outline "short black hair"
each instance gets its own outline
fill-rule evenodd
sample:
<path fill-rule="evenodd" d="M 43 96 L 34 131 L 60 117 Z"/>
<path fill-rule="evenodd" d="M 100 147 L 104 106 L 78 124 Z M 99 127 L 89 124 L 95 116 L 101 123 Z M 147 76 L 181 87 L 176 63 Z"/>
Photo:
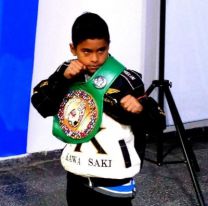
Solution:
<path fill-rule="evenodd" d="M 72 42 L 75 48 L 76 48 L 78 44 L 87 39 L 105 39 L 107 43 L 110 43 L 110 38 L 108 26 L 106 22 L 98 15 L 94 13 L 89 12 L 85 12 L 76 19 L 72 27 Z"/>

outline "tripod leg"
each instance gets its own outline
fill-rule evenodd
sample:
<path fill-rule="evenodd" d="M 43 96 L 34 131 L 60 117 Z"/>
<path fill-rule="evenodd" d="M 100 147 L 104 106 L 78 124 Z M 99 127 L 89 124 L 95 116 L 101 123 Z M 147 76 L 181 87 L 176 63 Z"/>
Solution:
<path fill-rule="evenodd" d="M 172 114 L 173 120 L 181 142 L 183 150 L 185 153 L 187 150 L 187 156 L 189 155 L 190 160 L 192 165 L 197 172 L 200 171 L 195 155 L 193 151 L 190 143 L 185 135 L 185 130 L 181 119 L 179 114 L 172 96 L 170 91 L 168 86 L 166 89 L 165 87 L 165 93 L 170 110 L 171 114 Z"/>
<path fill-rule="evenodd" d="M 157 133 L 157 163 L 160 167 L 163 163 L 163 132 L 159 133 Z"/>
<path fill-rule="evenodd" d="M 158 86 L 156 85 L 158 84 L 154 83 L 154 80 L 152 83 L 146 91 L 145 93 L 148 97 L 152 91 Z"/>
<path fill-rule="evenodd" d="M 160 166 L 163 164 L 163 132 L 159 134 L 158 133 L 156 134 L 157 140 L 157 156 L 156 160 L 157 158 L 156 163 L 159 167 Z M 159 86 L 159 85 L 158 81 L 153 81 L 152 83 L 146 91 L 145 93 L 148 97 L 154 89 Z"/>
<path fill-rule="evenodd" d="M 188 140 L 185 136 L 185 130 L 181 119 L 176 106 L 174 100 L 170 91 L 169 87 L 164 87 L 164 90 L 166 97 L 174 123 L 179 136 L 184 155 L 187 162 L 187 164 L 190 174 L 191 178 L 193 182 L 194 188 L 196 192 L 198 200 L 201 206 L 205 206 L 205 205 L 201 190 L 200 189 L 199 184 L 196 177 L 195 170 L 198 171 L 199 171 L 199 167 L 197 163 L 196 158 L 192 149 L 189 141 Z M 194 170 L 193 168 L 194 166 Z"/>

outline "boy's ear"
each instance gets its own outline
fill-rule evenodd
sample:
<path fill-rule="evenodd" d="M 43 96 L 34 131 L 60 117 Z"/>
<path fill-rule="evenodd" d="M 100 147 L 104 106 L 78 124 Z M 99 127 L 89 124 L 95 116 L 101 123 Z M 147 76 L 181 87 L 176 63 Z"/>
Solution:
<path fill-rule="evenodd" d="M 73 44 L 71 43 L 70 42 L 70 48 L 71 52 L 75 57 L 76 55 L 76 50 Z"/>

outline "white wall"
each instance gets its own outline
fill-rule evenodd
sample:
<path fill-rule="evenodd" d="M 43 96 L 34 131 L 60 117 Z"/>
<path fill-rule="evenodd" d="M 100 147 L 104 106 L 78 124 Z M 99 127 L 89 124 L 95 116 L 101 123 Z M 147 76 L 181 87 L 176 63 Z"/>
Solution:
<path fill-rule="evenodd" d="M 166 78 L 172 81 L 173 84 L 172 91 L 174 98 L 183 122 L 190 122 L 199 120 L 208 119 L 208 91 L 207 87 L 208 73 L 208 40 L 207 36 L 208 32 L 208 0 L 167 0 L 167 11 L 166 42 L 166 60 L 165 64 L 166 70 Z"/>
<path fill-rule="evenodd" d="M 163 77 L 173 83 L 170 89 L 182 120 L 185 123 L 208 119 L 208 91 L 207 87 L 208 71 L 208 40 L 207 36 L 208 30 L 208 0 L 166 0 L 166 31 L 165 36 L 166 40 L 165 49 L 165 77 Z M 155 0 L 153 1 L 145 1 L 144 30 L 144 40 L 143 47 L 144 55 L 142 67 L 143 67 L 143 79 L 147 89 L 153 80 L 158 80 L 159 40 L 159 32 L 160 4 L 161 0 Z M 165 100 L 165 109 L 167 116 L 167 123 L 171 125 L 173 124 L 172 116 L 170 114 L 169 107 Z M 157 88 L 152 93 L 154 97 L 157 97 Z"/>
<path fill-rule="evenodd" d="M 71 27 L 76 17 L 85 11 L 95 12 L 101 15 L 108 23 L 111 35 L 111 42 L 110 52 L 119 60 L 129 68 L 142 72 L 146 89 L 151 84 L 152 80 L 158 79 L 158 69 L 159 27 L 159 18 L 160 0 L 130 0 L 107 0 L 103 1 L 91 0 L 43 0 L 39 2 L 39 10 L 36 45 L 34 70 L 33 81 L 33 86 L 53 72 L 61 62 L 72 57 L 69 52 L 68 44 L 71 37 Z M 208 91 L 206 87 L 208 74 L 208 63 L 207 59 L 208 47 L 207 29 L 208 27 L 208 0 L 166 0 L 166 45 L 165 68 L 165 79 L 170 80 L 173 84 L 171 91 L 175 101 L 183 122 L 187 122 L 208 119 Z M 40 151 L 44 151 L 62 148 L 64 144 L 52 136 L 51 132 L 52 122 L 52 118 L 43 119 L 31 106 L 28 136 L 28 153 Z M 167 105 L 166 106 L 168 124 L 172 124 L 172 120 Z"/>
<path fill-rule="evenodd" d="M 86 11 L 95 12 L 103 17 L 106 21 L 108 23 L 111 36 L 110 53 L 128 67 L 138 71 L 141 71 L 143 61 L 142 58 L 142 51 L 143 27 L 142 17 L 144 12 L 143 1 L 131 0 L 107 0 L 103 1 L 91 0 L 40 0 L 39 5 L 38 22 L 37 26 L 36 45 L 33 78 L 32 88 L 41 80 L 48 77 L 58 66 L 62 62 L 72 57 L 69 51 L 68 45 L 71 39 L 71 27 L 76 17 Z M 61 142 L 51 135 L 52 119 L 51 117 L 45 119 L 40 116 L 35 109 L 31 105 L 30 112 L 30 118 L 29 122 L 27 151 L 28 153 L 58 149 L 65 145 Z"/>
<path fill-rule="evenodd" d="M 158 54 L 159 48 L 159 35 L 160 23 L 159 25 L 160 17 L 160 0 L 148 1 L 149 0 L 145 1 L 144 0 L 144 5 L 143 10 L 144 8 L 144 13 L 142 18 L 143 24 L 143 29 L 142 34 L 143 32 L 142 48 L 142 52 L 141 52 L 143 56 L 142 59 L 142 66 L 143 70 L 142 72 L 143 76 L 143 80 L 145 84 L 146 89 L 149 87 L 152 82 L 152 80 L 158 79 L 158 72 L 159 52 Z M 155 93 L 155 91 L 152 92 Z"/>

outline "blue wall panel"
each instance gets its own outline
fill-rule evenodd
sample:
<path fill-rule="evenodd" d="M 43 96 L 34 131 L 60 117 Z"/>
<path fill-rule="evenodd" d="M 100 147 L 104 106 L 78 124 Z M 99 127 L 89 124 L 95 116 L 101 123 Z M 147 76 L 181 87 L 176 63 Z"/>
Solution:
<path fill-rule="evenodd" d="M 34 54 L 35 38 L 38 7 L 38 0 L 0 0 L 0 157 L 22 154 L 26 154 L 28 121 L 29 111 L 30 95 L 32 75 Z"/>

